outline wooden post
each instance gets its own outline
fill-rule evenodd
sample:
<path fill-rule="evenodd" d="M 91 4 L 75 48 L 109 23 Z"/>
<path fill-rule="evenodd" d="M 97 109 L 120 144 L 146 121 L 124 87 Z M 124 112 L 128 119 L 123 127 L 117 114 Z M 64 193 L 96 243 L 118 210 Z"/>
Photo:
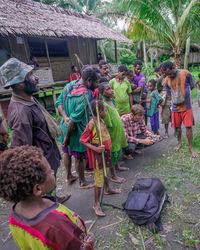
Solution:
<path fill-rule="evenodd" d="M 115 39 L 114 43 L 115 49 L 115 61 L 118 66 L 118 62 L 117 49 L 117 43 Z"/>
<path fill-rule="evenodd" d="M 188 69 L 190 54 L 190 47 L 191 39 L 189 36 L 188 39 L 186 41 L 185 58 L 184 59 L 184 69 Z"/>
<path fill-rule="evenodd" d="M 23 41 L 25 52 L 27 63 L 29 63 L 29 57 L 27 48 L 26 44 L 27 46 L 25 38 L 23 35 Z"/>
<path fill-rule="evenodd" d="M 51 64 L 49 54 L 47 42 L 47 38 L 45 36 L 45 47 L 48 61 L 49 66 L 51 69 Z"/>

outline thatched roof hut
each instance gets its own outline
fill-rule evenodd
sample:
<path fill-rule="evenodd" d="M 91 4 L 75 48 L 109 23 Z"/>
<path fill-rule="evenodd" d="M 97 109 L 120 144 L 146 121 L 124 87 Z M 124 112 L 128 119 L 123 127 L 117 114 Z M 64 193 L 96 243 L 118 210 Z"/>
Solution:
<path fill-rule="evenodd" d="M 130 43 L 130 40 L 120 33 L 108 27 L 102 23 L 100 19 L 78 13 L 68 10 L 52 6 L 47 5 L 29 0 L 0 0 L 0 33 L 6 35 L 10 34 L 17 35 L 36 36 L 57 37 L 61 38 L 66 37 L 78 37 L 100 39 L 104 39 L 115 40 L 121 42 Z"/>
<path fill-rule="evenodd" d="M 97 41 L 103 39 L 113 40 L 114 44 L 113 48 L 117 59 L 117 54 L 116 41 L 128 43 L 132 42 L 122 34 L 103 24 L 100 19 L 57 7 L 47 5 L 30 0 L 0 0 L 0 45 L 14 56 L 28 64 L 31 53 L 37 56 L 40 66 L 52 68 L 51 69 L 54 81 L 62 81 L 68 79 L 71 69 L 71 64 L 77 64 L 80 62 L 83 64 L 97 64 Z"/>

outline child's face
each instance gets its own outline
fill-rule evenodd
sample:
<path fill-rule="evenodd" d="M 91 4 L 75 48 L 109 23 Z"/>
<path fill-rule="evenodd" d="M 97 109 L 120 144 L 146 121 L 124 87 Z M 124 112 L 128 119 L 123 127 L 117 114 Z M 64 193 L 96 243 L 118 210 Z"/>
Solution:
<path fill-rule="evenodd" d="M 149 91 L 151 91 L 151 93 L 154 89 L 154 87 L 152 83 L 150 82 L 149 81 L 148 86 Z"/>
<path fill-rule="evenodd" d="M 126 76 L 130 83 L 131 81 L 132 83 L 133 74 L 129 74 Z"/>
<path fill-rule="evenodd" d="M 118 78 L 121 80 L 123 80 L 125 78 L 126 74 L 126 72 L 120 72 L 119 70 L 118 74 Z"/>
<path fill-rule="evenodd" d="M 106 110 L 104 106 L 104 109 L 99 111 L 100 118 L 103 119 L 106 117 Z"/>
<path fill-rule="evenodd" d="M 108 98 L 115 98 L 113 90 L 110 84 L 106 84 L 104 88 L 103 95 L 104 96 Z"/>
<path fill-rule="evenodd" d="M 44 166 L 45 164 L 46 170 L 46 180 L 41 184 L 40 185 L 43 195 L 52 190 L 54 187 L 56 183 L 55 184 L 55 179 L 54 172 L 51 168 L 48 162 L 44 156 L 42 159 Z"/>
<path fill-rule="evenodd" d="M 142 70 L 142 66 L 140 65 L 136 65 L 138 66 L 134 67 L 135 74 L 138 75 L 140 74 Z"/>

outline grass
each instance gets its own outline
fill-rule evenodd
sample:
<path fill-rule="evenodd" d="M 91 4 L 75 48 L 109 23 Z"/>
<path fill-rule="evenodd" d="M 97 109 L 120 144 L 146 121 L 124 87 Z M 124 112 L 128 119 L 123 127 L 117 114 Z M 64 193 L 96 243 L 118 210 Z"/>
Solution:
<path fill-rule="evenodd" d="M 184 144 L 182 149 L 178 153 L 174 153 L 171 149 L 158 159 L 150 163 L 144 168 L 140 172 L 137 178 L 146 177 L 151 177 L 155 176 L 161 179 L 167 189 L 168 194 L 170 198 L 170 203 L 166 204 L 162 214 L 162 221 L 164 230 L 158 234 L 154 235 L 144 225 L 140 228 L 133 223 L 122 211 L 110 210 L 110 214 L 114 217 L 126 218 L 122 222 L 103 232 L 99 230 L 96 230 L 96 234 L 98 238 L 95 248 L 98 249 L 141 249 L 155 250 L 160 249 L 200 249 L 200 219 L 199 208 L 200 196 L 199 192 L 200 186 L 200 178 L 199 159 L 192 158 L 188 152 L 188 147 L 187 140 L 184 138 Z M 199 125 L 194 132 L 194 138 L 193 145 L 196 151 L 200 154 L 200 138 Z"/>

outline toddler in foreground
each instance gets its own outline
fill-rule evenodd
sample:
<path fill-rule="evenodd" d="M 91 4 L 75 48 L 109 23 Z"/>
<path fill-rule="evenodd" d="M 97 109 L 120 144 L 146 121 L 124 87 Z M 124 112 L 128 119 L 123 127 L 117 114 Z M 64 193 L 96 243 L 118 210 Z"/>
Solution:
<path fill-rule="evenodd" d="M 6 150 L 1 156 L 0 167 L 0 197 L 2 197 L 6 200 L 15 203 L 11 211 L 9 221 L 11 231 L 14 239 L 17 245 L 20 249 L 30 249 L 34 250 L 43 249 L 93 249 L 93 243 L 94 239 L 92 234 L 89 235 L 86 230 L 85 224 L 79 216 L 64 206 L 51 199 L 42 197 L 55 186 L 55 180 L 54 173 L 46 159 L 44 157 L 41 149 L 31 146 L 21 146 L 13 149 Z"/>
<path fill-rule="evenodd" d="M 97 216 L 105 216 L 105 214 L 102 210 L 100 206 L 100 200 L 101 190 L 104 184 L 104 176 L 105 178 L 105 194 L 119 194 L 121 190 L 115 189 L 110 189 L 109 184 L 108 178 L 104 175 L 107 175 L 109 167 L 112 167 L 111 152 L 111 139 L 105 124 L 103 121 L 106 115 L 105 107 L 103 102 L 99 100 L 95 100 L 91 102 L 91 108 L 94 115 L 95 123 L 94 120 L 93 119 L 88 123 L 83 133 L 80 138 L 80 142 L 87 148 L 88 155 L 90 168 L 94 168 L 95 190 L 95 202 L 93 208 Z M 102 146 L 100 143 L 95 124 L 98 126 L 98 121 L 96 109 L 96 102 L 99 110 L 100 122 L 100 128 L 98 127 L 99 132 L 102 137 Z M 102 154 L 104 152 L 105 161 L 106 167 L 106 173 L 104 173 Z"/>

